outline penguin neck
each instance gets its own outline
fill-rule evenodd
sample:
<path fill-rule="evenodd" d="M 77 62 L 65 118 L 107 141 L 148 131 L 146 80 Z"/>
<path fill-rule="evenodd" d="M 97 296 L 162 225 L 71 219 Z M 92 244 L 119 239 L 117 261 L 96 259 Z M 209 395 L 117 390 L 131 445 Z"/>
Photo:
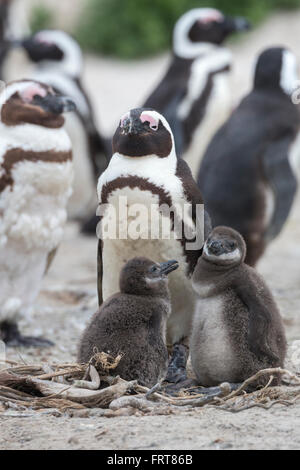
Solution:
<path fill-rule="evenodd" d="M 155 185 L 163 187 L 168 179 L 166 175 L 175 177 L 177 165 L 177 156 L 173 146 L 173 147 L 170 153 L 167 157 L 161 158 L 155 155 L 150 155 L 139 157 L 132 157 L 121 154 L 117 152 L 113 154 L 108 167 L 102 174 L 99 179 L 98 186 L 98 194 L 104 184 L 105 184 L 120 177 L 124 177 L 137 176 L 141 178 L 147 179 L 154 183 Z"/>
<path fill-rule="evenodd" d="M 222 53 L 222 52 L 226 51 L 229 56 L 229 50 L 224 47 L 212 43 L 206 42 L 193 42 L 186 38 L 185 40 L 179 41 L 174 41 L 173 50 L 174 56 L 182 59 L 193 60 L 201 57 L 205 57 L 213 55 Z"/>
<path fill-rule="evenodd" d="M 70 139 L 69 138 L 63 127 L 57 128 L 49 128 L 33 124 L 25 123 L 13 126 L 6 126 L 4 123 L 0 122 L 0 159 L 8 149 L 18 148 L 27 151 L 33 151 L 42 152 L 50 150 L 59 151 L 70 151 L 71 147 Z"/>
<path fill-rule="evenodd" d="M 82 63 L 78 61 L 73 61 L 72 57 L 65 57 L 63 60 L 54 62 L 49 60 L 43 60 L 35 67 L 36 71 L 46 72 L 51 71 L 55 71 L 55 73 L 61 74 L 69 77 L 73 79 L 77 79 L 80 75 L 80 71 L 82 67 Z"/>
<path fill-rule="evenodd" d="M 215 264 L 207 260 L 202 256 L 198 261 L 192 280 L 194 289 L 200 297 L 207 297 L 215 294 L 223 290 L 230 285 L 237 275 L 237 270 L 239 271 L 241 264 L 235 264 L 231 266 L 219 264 Z"/>

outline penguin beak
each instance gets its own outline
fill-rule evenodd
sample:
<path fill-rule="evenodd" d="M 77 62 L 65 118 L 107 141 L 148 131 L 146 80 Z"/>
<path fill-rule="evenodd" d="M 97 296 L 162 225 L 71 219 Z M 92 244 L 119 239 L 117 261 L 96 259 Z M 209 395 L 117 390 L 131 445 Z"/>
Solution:
<path fill-rule="evenodd" d="M 233 18 L 233 27 L 234 31 L 247 31 L 251 29 L 252 27 L 251 23 L 245 18 L 243 17 L 237 17 Z"/>
<path fill-rule="evenodd" d="M 32 104 L 36 105 L 40 107 L 46 111 L 55 114 L 61 114 L 65 112 L 75 111 L 76 107 L 75 103 L 69 98 L 65 96 L 48 94 L 44 97 L 37 95 L 34 98 Z"/>
<path fill-rule="evenodd" d="M 169 261 L 161 263 L 160 264 L 160 270 L 161 274 L 166 275 L 175 270 L 179 267 L 179 265 L 178 261 L 174 260 L 169 260 Z"/>

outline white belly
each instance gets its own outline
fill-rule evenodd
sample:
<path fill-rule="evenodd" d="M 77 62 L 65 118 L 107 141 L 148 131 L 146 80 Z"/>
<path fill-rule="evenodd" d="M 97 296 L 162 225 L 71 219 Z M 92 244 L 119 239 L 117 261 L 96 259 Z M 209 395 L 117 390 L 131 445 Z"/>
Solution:
<path fill-rule="evenodd" d="M 119 291 L 119 276 L 121 268 L 130 259 L 137 256 L 144 256 L 154 261 L 161 262 L 171 259 L 175 259 L 179 262 L 180 266 L 176 271 L 171 273 L 169 277 L 169 286 L 172 303 L 172 312 L 168 322 L 168 341 L 172 343 L 189 334 L 194 307 L 194 295 L 190 280 L 186 276 L 187 265 L 180 240 L 172 239 L 152 239 L 151 237 L 158 225 L 163 223 L 170 226 L 170 221 L 157 212 L 155 216 L 149 217 L 150 213 L 149 209 L 150 205 L 159 203 L 158 197 L 147 191 L 142 191 L 137 188 L 133 189 L 125 188 L 121 190 L 116 190 L 110 198 L 108 202 L 118 208 L 119 197 L 126 195 L 128 203 L 128 216 L 123 214 L 127 222 L 127 230 L 123 234 L 123 238 L 128 234 L 128 239 L 123 239 L 104 239 L 102 256 L 103 268 L 103 279 L 102 283 L 103 301 L 111 295 Z M 134 229 L 138 220 L 143 228 L 138 239 L 133 239 Z M 131 210 L 139 201 L 146 210 L 142 215 Z M 119 224 L 123 225 L 122 216 L 117 213 Z M 104 216 L 103 225 L 108 221 Z"/>
<path fill-rule="evenodd" d="M 183 156 L 190 168 L 195 179 L 196 178 L 199 170 L 202 159 L 207 147 L 215 133 L 228 118 L 231 110 L 231 102 L 228 83 L 228 73 L 221 73 L 223 74 L 218 74 L 213 77 L 213 86 L 202 121 L 199 124 L 195 130 L 189 146 L 184 153 Z"/>
<path fill-rule="evenodd" d="M 224 321 L 224 306 L 222 296 L 213 296 L 203 299 L 197 298 L 196 310 L 193 323 L 193 328 L 191 340 L 191 357 L 192 365 L 200 384 L 211 385 L 219 383 L 223 381 L 229 381 L 233 380 L 232 373 L 232 363 L 234 363 L 234 354 L 229 340 L 228 335 Z"/>
<path fill-rule="evenodd" d="M 72 178 L 72 161 L 62 163 L 21 161 L 12 168 L 13 186 L 8 186 L 0 194 L 0 319 L 14 318 L 20 313 L 24 314 L 28 313 L 39 291 L 41 282 L 45 269 L 49 252 L 56 248 L 62 239 L 64 226 L 66 219 L 66 205 L 71 192 Z"/>

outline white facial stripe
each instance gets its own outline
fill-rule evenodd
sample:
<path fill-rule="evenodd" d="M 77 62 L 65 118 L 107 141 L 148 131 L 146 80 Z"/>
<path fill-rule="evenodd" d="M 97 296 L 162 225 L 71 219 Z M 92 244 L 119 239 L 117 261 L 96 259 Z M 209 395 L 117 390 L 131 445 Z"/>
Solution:
<path fill-rule="evenodd" d="M 64 55 L 62 60 L 53 61 L 49 61 L 45 60 L 43 62 L 48 64 L 49 67 L 61 70 L 67 74 L 72 76 L 77 77 L 81 75 L 82 63 L 82 55 L 80 47 L 76 41 L 69 35 L 63 31 L 55 30 L 44 30 L 39 33 L 35 36 L 38 38 L 40 37 L 43 41 L 55 44 L 61 49 Z"/>
<path fill-rule="evenodd" d="M 169 132 L 171 135 L 173 147 L 174 145 L 174 139 L 172 131 L 168 122 L 163 115 L 162 115 L 156 111 L 152 110 L 146 110 L 142 112 L 141 116 L 144 115 L 146 115 L 153 119 L 153 121 L 159 122 L 159 120 L 161 121 L 164 126 Z"/>
<path fill-rule="evenodd" d="M 197 21 L 205 23 L 212 21 L 223 21 L 224 17 L 218 10 L 207 8 L 197 8 L 189 11 L 180 17 L 174 28 L 173 37 L 173 49 L 176 55 L 185 58 L 193 58 L 201 54 L 206 52 L 211 48 L 216 47 L 212 44 L 203 42 L 201 43 L 193 43 L 188 36 L 190 30 L 193 24 Z"/>
<path fill-rule="evenodd" d="M 240 258 L 241 256 L 240 250 L 237 247 L 233 252 L 225 253 L 224 253 L 220 255 L 214 255 L 208 251 L 207 243 L 205 243 L 204 248 L 204 252 L 206 256 L 212 259 L 221 260 L 236 260 Z"/>
<path fill-rule="evenodd" d="M 282 56 L 282 63 L 280 77 L 280 85 L 284 92 L 289 95 L 294 91 L 298 84 L 299 77 L 298 76 L 298 66 L 296 58 L 294 54 L 289 50 L 284 50 Z"/>
<path fill-rule="evenodd" d="M 16 82 L 8 85 L 4 88 L 3 89 L 0 94 L 0 109 L 7 100 L 18 91 L 21 95 L 27 88 L 31 87 L 39 86 L 36 82 L 32 81 L 25 81 L 23 82 Z"/>

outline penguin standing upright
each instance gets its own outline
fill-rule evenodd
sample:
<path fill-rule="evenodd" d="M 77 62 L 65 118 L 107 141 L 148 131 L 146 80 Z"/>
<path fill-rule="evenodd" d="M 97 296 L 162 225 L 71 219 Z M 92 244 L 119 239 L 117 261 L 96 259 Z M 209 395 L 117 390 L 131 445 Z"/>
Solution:
<path fill-rule="evenodd" d="M 153 92 L 146 101 L 144 106 L 156 109 L 163 114 L 169 123 L 174 134 L 177 154 L 186 160 L 195 178 L 196 177 L 203 154 L 211 138 L 227 118 L 231 110 L 231 103 L 228 80 L 232 59 L 230 51 L 221 45 L 226 38 L 235 31 L 242 31 L 249 28 L 249 23 L 243 18 L 233 18 L 223 15 L 220 11 L 209 8 L 197 8 L 189 11 L 179 18 L 174 28 L 173 37 L 173 57 L 166 74 Z"/>
<path fill-rule="evenodd" d="M 179 267 L 170 280 L 169 285 L 171 297 L 172 309 L 167 328 L 167 343 L 173 346 L 173 358 L 167 380 L 174 381 L 184 376 L 184 370 L 178 370 L 176 366 L 181 355 L 184 369 L 195 299 L 190 278 L 202 248 L 205 236 L 210 228 L 209 218 L 203 209 L 201 194 L 186 163 L 181 159 L 177 159 L 172 131 L 166 119 L 156 111 L 145 108 L 131 110 L 123 116 L 113 138 L 112 144 L 113 154 L 107 169 L 100 176 L 97 189 L 102 220 L 98 254 L 98 287 L 100 304 L 119 290 L 118 282 L 120 270 L 124 263 L 135 256 L 145 256 L 156 261 L 173 258 L 178 259 Z M 108 227 L 112 228 L 115 214 L 117 231 L 108 231 Z"/>
<path fill-rule="evenodd" d="M 283 323 L 278 309 L 270 291 L 261 277 L 254 269 L 244 263 L 246 248 L 245 243 L 239 233 L 232 229 L 220 226 L 213 229 L 205 243 L 202 256 L 198 260 L 193 276 L 193 286 L 198 295 L 197 306 L 195 312 L 191 342 L 191 360 L 194 371 L 201 385 L 208 386 L 216 386 L 223 382 L 237 383 L 242 382 L 261 369 L 277 367 L 283 367 L 287 346 Z M 269 378 L 263 377 L 255 385 L 265 385 Z M 277 377 L 272 384 L 277 382 Z"/>
<path fill-rule="evenodd" d="M 72 189 L 73 176 L 71 142 L 63 127 L 64 121 L 63 112 L 74 110 L 75 106 L 72 101 L 60 95 L 56 95 L 51 87 L 35 81 L 23 80 L 8 84 L 0 94 L 0 133 L 1 137 L 0 166 L 0 339 L 10 346 L 46 346 L 51 343 L 43 338 L 23 337 L 18 329 L 17 322 L 20 317 L 28 315 L 39 292 L 42 278 L 50 263 L 63 235 L 63 228 L 67 217 L 66 208 Z"/>
<path fill-rule="evenodd" d="M 88 363 L 94 354 L 95 348 L 99 351 L 109 352 L 112 356 L 122 355 L 120 362 L 113 372 L 127 380 L 138 380 L 142 385 L 151 386 L 155 385 L 166 374 L 168 355 L 165 334 L 167 318 L 171 308 L 169 292 L 167 286 L 168 274 L 178 268 L 178 263 L 174 260 L 161 263 L 156 263 L 144 257 L 137 257 L 128 261 L 122 269 L 120 275 L 120 292 L 107 299 L 93 317 L 90 323 L 83 334 L 80 342 L 78 358 L 79 362 Z"/>
<path fill-rule="evenodd" d="M 32 68 L 27 75 L 37 80 L 50 85 L 59 93 L 69 96 L 75 102 L 77 111 L 66 116 L 65 128 L 70 136 L 73 150 L 74 180 L 73 193 L 69 202 L 68 213 L 71 218 L 85 219 L 93 213 L 97 203 L 96 188 L 97 179 L 99 175 L 107 165 L 106 155 L 107 151 L 106 143 L 97 130 L 91 104 L 81 85 L 82 61 L 82 54 L 79 44 L 67 33 L 57 30 L 42 30 L 32 36 L 21 41 L 20 45 L 24 48 L 31 62 Z"/>
<path fill-rule="evenodd" d="M 246 262 L 251 265 L 255 264 L 263 253 L 268 243 L 279 234 L 289 214 L 297 188 L 297 167 L 300 161 L 300 116 L 298 107 L 292 102 L 291 93 L 298 82 L 296 57 L 288 49 L 277 47 L 265 50 L 258 58 L 255 73 L 253 90 L 245 97 L 229 119 L 215 135 L 204 156 L 198 178 L 206 206 L 211 217 L 213 226 L 226 225 L 238 230 L 245 239 L 247 246 Z"/>

